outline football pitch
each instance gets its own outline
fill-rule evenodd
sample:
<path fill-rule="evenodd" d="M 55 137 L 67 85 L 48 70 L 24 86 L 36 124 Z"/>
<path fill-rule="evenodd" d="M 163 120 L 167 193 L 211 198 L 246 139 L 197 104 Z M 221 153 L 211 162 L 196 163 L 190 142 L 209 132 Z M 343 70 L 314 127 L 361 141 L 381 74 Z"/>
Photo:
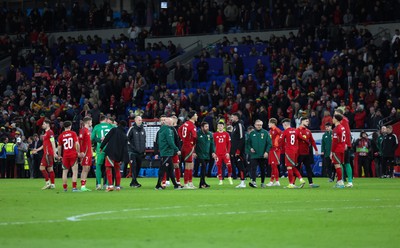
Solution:
<path fill-rule="evenodd" d="M 316 178 L 316 183 L 321 184 L 321 188 L 311 189 L 306 186 L 302 189 L 284 189 L 283 186 L 263 189 L 257 188 L 234 189 L 239 182 L 234 180 L 234 185 L 225 184 L 219 187 L 217 178 L 208 178 L 211 189 L 183 190 L 175 190 L 171 187 L 161 191 L 154 190 L 156 178 L 140 179 L 143 187 L 138 189 L 128 188 L 129 180 L 123 178 L 121 191 L 108 192 L 100 191 L 72 193 L 69 182 L 69 192 L 63 192 L 60 178 L 56 180 L 56 190 L 41 190 L 45 180 L 35 179 L 0 180 L 0 247 L 177 247 L 352 247 L 400 247 L 400 241 L 400 179 L 356 179 L 354 189 L 336 189 L 324 178 Z M 88 180 L 88 188 L 94 188 L 94 178 Z M 283 178 L 280 183 L 287 186 L 287 179 Z"/>

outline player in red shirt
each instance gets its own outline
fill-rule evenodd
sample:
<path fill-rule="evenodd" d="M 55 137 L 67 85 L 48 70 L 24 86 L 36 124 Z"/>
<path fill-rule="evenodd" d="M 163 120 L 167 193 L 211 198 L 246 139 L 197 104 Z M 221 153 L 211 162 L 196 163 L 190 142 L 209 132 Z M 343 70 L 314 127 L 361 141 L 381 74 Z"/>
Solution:
<path fill-rule="evenodd" d="M 303 163 L 306 167 L 308 181 L 311 188 L 318 188 L 319 186 L 320 185 L 313 184 L 312 174 L 313 176 L 313 174 L 311 166 L 314 162 L 314 160 L 312 152 L 310 149 L 310 145 L 312 145 L 314 149 L 316 154 L 318 154 L 318 150 L 314 139 L 311 132 L 308 128 L 309 124 L 309 118 L 307 117 L 302 117 L 300 120 L 300 125 L 297 129 L 300 134 L 299 145 L 298 163 L 299 167 L 298 167 L 301 172 L 301 167 Z"/>
<path fill-rule="evenodd" d="M 346 148 L 346 140 L 347 136 L 346 131 L 344 126 L 340 124 L 343 119 L 343 117 L 339 114 L 335 114 L 333 118 L 333 125 L 334 123 L 335 127 L 333 130 L 331 153 L 330 157 L 335 167 L 337 175 L 337 182 L 335 186 L 337 188 L 344 188 L 344 184 L 342 178 L 342 170 L 341 166 L 344 162 L 344 156 Z"/>
<path fill-rule="evenodd" d="M 91 134 L 89 130 L 92 126 L 92 118 L 87 116 L 83 118 L 83 126 L 80 131 L 79 135 L 80 153 L 81 163 L 82 167 L 81 178 L 81 191 L 91 191 L 90 189 L 86 188 L 86 180 L 92 164 L 92 159 L 93 155 L 92 151 Z"/>
<path fill-rule="evenodd" d="M 233 184 L 232 177 L 231 178 L 232 172 L 232 167 L 229 154 L 231 146 L 230 135 L 225 131 L 224 130 L 224 126 L 225 126 L 224 122 L 219 122 L 217 125 L 217 129 L 218 131 L 213 134 L 213 137 L 216 149 L 216 157 L 217 155 L 216 163 L 218 170 L 219 185 L 223 185 L 223 175 L 222 166 L 224 162 L 227 167 L 228 171 L 228 180 L 231 185 Z"/>
<path fill-rule="evenodd" d="M 300 140 L 300 135 L 298 131 L 290 126 L 290 119 L 286 119 L 282 120 L 282 124 L 285 130 L 282 133 L 279 140 L 279 145 L 284 149 L 285 153 L 285 166 L 287 167 L 289 184 L 286 188 L 298 188 L 294 184 L 294 179 L 295 181 L 294 175 L 299 178 L 301 183 L 300 188 L 304 187 L 305 182 L 300 173 L 296 167 L 297 163 L 298 143 L 299 138 Z"/>
<path fill-rule="evenodd" d="M 278 127 L 277 129 L 277 124 L 278 122 L 276 118 L 271 118 L 268 123 L 268 125 L 270 129 L 269 133 L 271 137 L 272 142 L 272 146 L 269 152 L 268 161 L 268 163 L 271 167 L 271 175 L 270 182 L 265 185 L 269 187 L 274 186 L 280 186 L 279 177 L 279 172 L 278 167 L 280 163 L 280 160 L 281 150 L 279 146 L 279 139 L 282 132 Z"/>
<path fill-rule="evenodd" d="M 55 189 L 55 176 L 53 168 L 54 160 L 59 158 L 56 152 L 56 146 L 53 132 L 50 128 L 51 122 L 48 118 L 43 121 L 42 128 L 45 130 L 45 134 L 43 136 L 43 145 L 40 147 L 32 151 L 33 154 L 37 153 L 38 151 L 43 150 L 43 156 L 40 165 L 40 170 L 46 182 L 45 186 L 41 189 Z"/>
<path fill-rule="evenodd" d="M 344 157 L 344 167 L 346 171 L 347 176 L 348 184 L 345 185 L 345 187 L 353 187 L 353 181 L 352 168 L 350 162 L 350 152 L 352 144 L 351 130 L 350 130 L 348 118 L 344 116 L 344 113 L 342 109 L 337 108 L 334 113 L 334 115 L 341 115 L 343 119 L 339 123 L 345 128 L 346 134 L 346 141 L 345 139 L 346 147 Z"/>
<path fill-rule="evenodd" d="M 72 192 L 78 192 L 77 188 L 78 164 L 77 165 L 78 152 L 80 147 L 77 134 L 73 131 L 71 131 L 72 121 L 65 121 L 63 125 L 65 131 L 60 134 L 58 140 L 58 154 L 62 154 L 62 158 L 63 174 L 62 173 L 63 187 L 64 191 L 67 191 L 67 178 L 69 170 L 72 169 Z"/>
<path fill-rule="evenodd" d="M 197 139 L 197 135 L 195 123 L 198 117 L 196 111 L 190 111 L 188 115 L 189 120 L 179 127 L 178 134 L 182 141 L 182 148 L 181 155 L 183 160 L 185 164 L 184 179 L 185 189 L 193 189 L 197 188 L 193 184 L 192 180 L 193 172 L 193 155 Z"/>

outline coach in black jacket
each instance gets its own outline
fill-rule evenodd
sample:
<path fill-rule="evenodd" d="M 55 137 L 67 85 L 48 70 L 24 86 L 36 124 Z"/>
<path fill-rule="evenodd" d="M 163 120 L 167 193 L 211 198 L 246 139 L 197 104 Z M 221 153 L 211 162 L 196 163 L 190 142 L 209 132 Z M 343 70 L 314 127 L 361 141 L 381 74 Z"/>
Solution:
<path fill-rule="evenodd" d="M 115 181 L 116 190 L 120 190 L 120 182 L 121 178 L 120 169 L 120 163 L 128 164 L 129 160 L 128 153 L 128 143 L 126 134 L 125 129 L 127 125 L 126 121 L 123 120 L 119 122 L 118 127 L 112 128 L 105 137 L 100 146 L 100 152 L 106 146 L 104 153 L 106 154 L 105 165 L 106 169 L 107 177 L 109 184 L 107 191 L 115 190 L 112 183 L 113 179 L 112 174 L 112 170 L 114 167 L 116 182 Z"/>
<path fill-rule="evenodd" d="M 383 174 L 387 177 L 393 177 L 394 168 L 395 162 L 395 152 L 398 147 L 398 141 L 397 137 L 393 132 L 393 127 L 391 126 L 387 126 L 387 135 L 385 135 L 382 141 L 382 168 Z M 388 167 L 389 165 L 389 169 L 388 171 Z"/>
<path fill-rule="evenodd" d="M 233 128 L 231 134 L 231 147 L 230 152 L 231 162 L 233 166 L 233 170 L 235 171 L 235 167 L 237 167 L 239 171 L 239 175 L 241 180 L 244 182 L 245 178 L 245 170 L 244 163 L 245 153 L 244 155 L 245 147 L 245 129 L 243 123 L 239 120 L 240 117 L 238 113 L 233 113 L 231 116 L 232 126 Z"/>
<path fill-rule="evenodd" d="M 127 135 L 128 139 L 128 150 L 129 158 L 131 166 L 132 180 L 130 184 L 131 187 L 139 188 L 141 185 L 137 180 L 138 175 L 141 168 L 142 163 L 146 150 L 146 133 L 143 125 L 142 116 L 136 116 L 134 120 L 135 120 L 131 127 L 128 131 Z"/>

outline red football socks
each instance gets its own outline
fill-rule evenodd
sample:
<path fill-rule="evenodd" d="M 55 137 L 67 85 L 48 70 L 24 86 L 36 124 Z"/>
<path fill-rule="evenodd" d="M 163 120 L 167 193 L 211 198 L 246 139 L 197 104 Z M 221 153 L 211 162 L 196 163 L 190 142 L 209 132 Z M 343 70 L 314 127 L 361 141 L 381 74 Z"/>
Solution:
<path fill-rule="evenodd" d="M 120 186 L 121 179 L 120 166 L 119 164 L 114 166 L 115 170 L 116 185 L 117 187 Z"/>
<path fill-rule="evenodd" d="M 75 189 L 76 189 L 77 185 L 77 182 L 72 182 L 72 188 Z"/>
<path fill-rule="evenodd" d="M 184 172 L 184 183 L 187 184 L 189 180 L 189 173 L 190 173 L 188 169 L 185 169 Z"/>
<path fill-rule="evenodd" d="M 188 170 L 189 172 L 188 176 L 188 180 L 191 184 L 192 180 L 193 174 L 193 169 Z"/>
<path fill-rule="evenodd" d="M 221 165 L 217 165 L 218 169 L 218 176 L 219 180 L 222 180 L 222 163 Z"/>
<path fill-rule="evenodd" d="M 278 169 L 276 165 L 271 165 L 271 180 L 272 182 L 275 178 L 276 181 L 279 181 L 279 173 Z"/>
<path fill-rule="evenodd" d="M 294 183 L 294 179 L 293 170 L 291 169 L 286 170 L 288 171 L 288 176 L 289 184 L 293 184 Z"/>
<path fill-rule="evenodd" d="M 176 181 L 176 182 L 180 182 L 180 175 L 181 173 L 179 168 L 175 168 L 174 170 Z"/>
<path fill-rule="evenodd" d="M 47 181 L 49 180 L 49 175 L 46 169 L 45 170 L 41 170 L 43 176 L 46 182 Z"/>
<path fill-rule="evenodd" d="M 106 170 L 107 179 L 108 183 L 109 186 L 113 185 L 113 183 L 112 170 L 111 172 L 112 168 L 111 167 L 107 167 Z"/>
<path fill-rule="evenodd" d="M 302 178 L 302 177 L 299 171 L 296 167 L 292 167 L 293 172 L 296 177 L 300 179 Z"/>
<path fill-rule="evenodd" d="M 241 180 L 245 180 L 244 173 L 243 171 L 240 171 L 240 178 Z"/>
<path fill-rule="evenodd" d="M 230 164 L 225 165 L 227 166 L 228 172 L 228 177 L 231 177 L 232 173 L 232 165 Z"/>
<path fill-rule="evenodd" d="M 81 180 L 81 185 L 83 188 L 86 184 L 86 180 Z"/>
<path fill-rule="evenodd" d="M 339 168 L 336 168 L 337 177 L 337 181 L 343 180 L 342 179 L 342 170 L 339 166 Z"/>
<path fill-rule="evenodd" d="M 52 185 L 53 184 L 55 183 L 55 175 L 54 171 L 50 171 L 49 174 L 50 180 Z"/>

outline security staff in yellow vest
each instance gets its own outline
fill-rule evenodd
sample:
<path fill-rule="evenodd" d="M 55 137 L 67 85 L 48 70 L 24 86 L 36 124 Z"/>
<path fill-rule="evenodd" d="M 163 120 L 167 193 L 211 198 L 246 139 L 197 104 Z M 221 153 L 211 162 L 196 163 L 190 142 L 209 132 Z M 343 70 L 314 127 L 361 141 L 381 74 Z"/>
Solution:
<path fill-rule="evenodd" d="M 16 135 L 16 143 L 18 151 L 18 154 L 17 154 L 15 159 L 16 163 L 16 169 L 17 175 L 15 175 L 19 178 L 21 178 L 25 177 L 25 169 L 24 167 L 25 163 L 26 153 L 28 150 L 28 146 L 25 141 L 24 142 L 20 136 L 17 137 Z"/>
<path fill-rule="evenodd" d="M 5 146 L 8 141 L 8 138 L 6 137 L 1 137 L 0 140 L 0 176 L 1 178 L 5 178 L 6 166 L 6 151 Z"/>
<path fill-rule="evenodd" d="M 6 144 L 5 146 L 7 155 L 7 159 L 6 176 L 8 178 L 14 178 L 15 176 L 16 154 L 17 156 L 18 152 L 18 148 L 16 144 L 15 145 L 14 140 L 9 140 Z"/>

